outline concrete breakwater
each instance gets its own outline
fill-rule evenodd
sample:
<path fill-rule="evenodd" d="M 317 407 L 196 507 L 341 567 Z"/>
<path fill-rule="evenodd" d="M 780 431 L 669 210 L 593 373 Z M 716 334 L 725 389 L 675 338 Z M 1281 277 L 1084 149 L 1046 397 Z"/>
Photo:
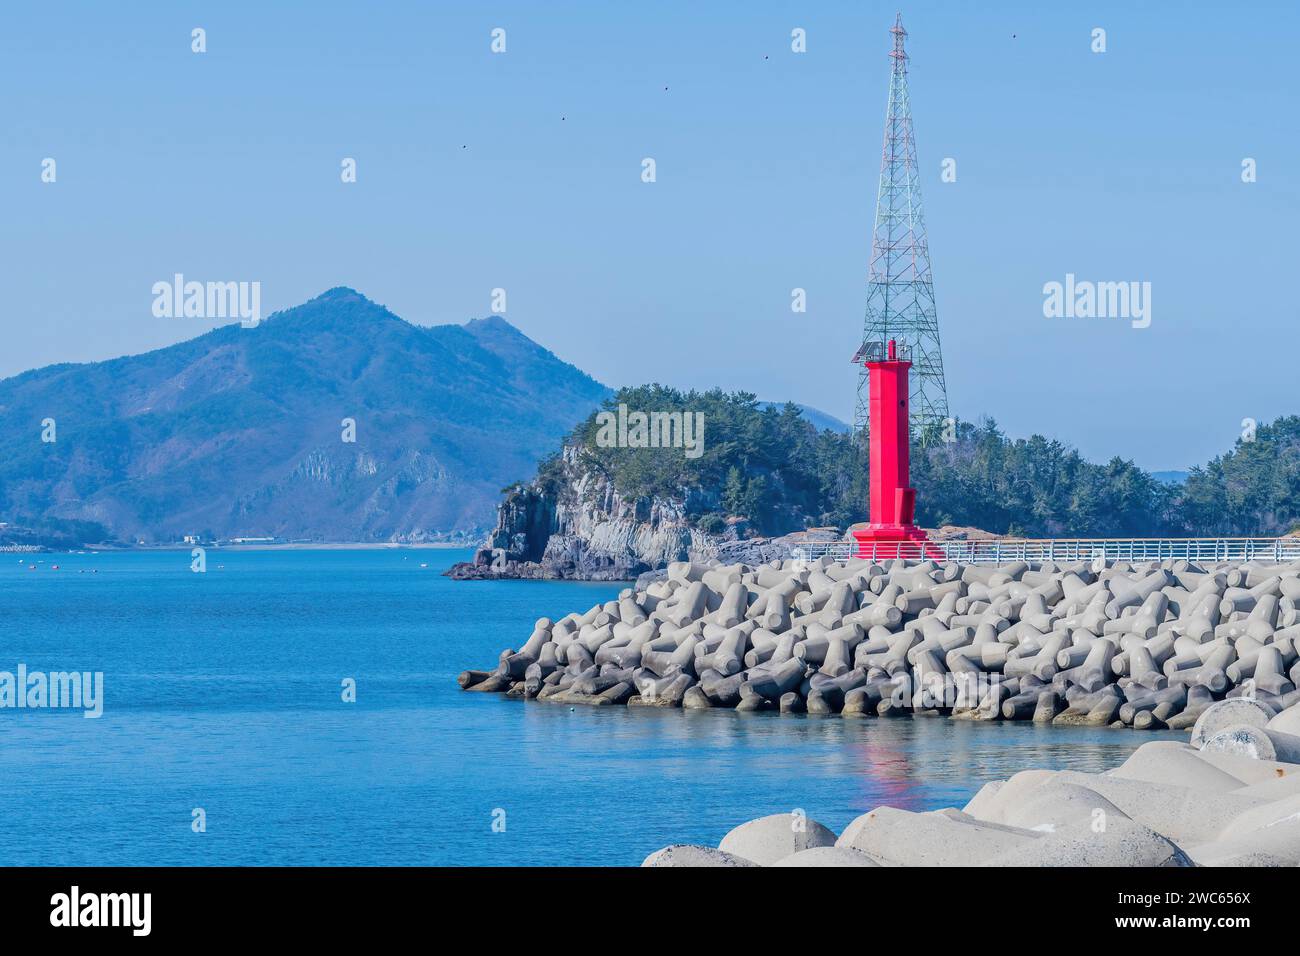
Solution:
<path fill-rule="evenodd" d="M 1007 780 L 986 784 L 965 807 L 919 813 L 882 806 L 853 820 L 839 835 L 797 810 L 752 820 L 727 833 L 717 847 L 681 843 L 652 852 L 641 866 L 1300 866 L 1300 764 L 1261 759 L 1251 741 L 1285 735 L 1300 744 L 1287 730 L 1300 730 L 1300 709 L 1278 716 L 1256 701 L 1221 701 L 1202 714 L 1191 744 L 1159 739 L 1140 746 L 1122 765 L 1101 774 L 1026 769 Z"/>
<path fill-rule="evenodd" d="M 1300 864 L 1300 764 L 1260 758 L 1257 741 L 1286 737 L 1300 745 L 1290 730 L 1300 730 L 1300 709 L 1279 716 L 1255 700 L 1216 702 L 1199 720 L 1190 745 L 1168 740 L 1147 742 L 1118 767 L 1099 774 L 1032 769 L 984 786 L 962 809 L 914 812 L 884 806 L 857 817 L 839 835 L 797 810 L 745 822 L 728 832 L 717 847 L 686 844 L 670 845 L 647 856 L 643 867 L 739 866 L 1295 866 Z"/>
<path fill-rule="evenodd" d="M 623 591 L 617 599 L 553 621 L 542 617 L 520 649 L 505 649 L 492 670 L 462 672 L 457 681 L 467 690 L 573 704 L 765 710 L 851 717 L 922 714 L 974 720 L 1029 720 L 1069 725 L 1188 729 L 1217 699 L 1249 697 L 1274 714 L 1299 702 L 1300 564 L 1195 564 L 1182 560 L 1140 566 L 1125 563 L 966 565 L 895 561 L 822 561 L 774 561 L 762 565 L 674 562 L 663 580 Z"/>

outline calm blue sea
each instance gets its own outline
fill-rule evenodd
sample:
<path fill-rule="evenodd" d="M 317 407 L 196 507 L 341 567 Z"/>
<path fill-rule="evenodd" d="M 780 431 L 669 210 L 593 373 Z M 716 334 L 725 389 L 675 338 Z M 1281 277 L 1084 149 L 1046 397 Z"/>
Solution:
<path fill-rule="evenodd" d="M 439 550 L 210 552 L 207 574 L 191 573 L 188 551 L 0 556 L 0 669 L 103 671 L 104 716 L 86 720 L 79 711 L 0 709 L 0 865 L 297 864 L 637 864 L 651 851 L 671 842 L 713 842 L 744 819 L 797 807 L 835 829 L 882 802 L 919 810 L 961 804 L 985 782 L 1033 765 L 1103 770 L 1152 737 L 1127 731 L 1060 729 L 927 718 L 888 721 L 588 708 L 520 702 L 460 691 L 453 679 L 462 668 L 491 666 L 502 647 L 521 645 L 538 615 L 558 616 L 616 595 L 621 585 L 548 582 L 452 582 L 439 572 L 470 552 Z M 356 703 L 341 700 L 345 678 L 356 680 Z M 206 833 L 191 828 L 196 807 L 206 814 Z"/>

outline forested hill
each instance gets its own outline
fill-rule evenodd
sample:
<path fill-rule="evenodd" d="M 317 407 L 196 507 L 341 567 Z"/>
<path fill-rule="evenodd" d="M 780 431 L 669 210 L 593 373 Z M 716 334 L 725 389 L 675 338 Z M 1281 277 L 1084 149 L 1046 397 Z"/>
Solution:
<path fill-rule="evenodd" d="M 607 388 L 528 338 L 498 316 L 438 327 L 414 326 L 352 289 L 336 288 L 250 328 L 228 325 L 164 349 L 103 362 L 42 368 L 0 381 L 0 519 L 0 545 L 17 527 L 35 529 L 31 539 L 63 544 L 102 541 L 171 543 L 186 535 L 356 542 L 432 540 L 457 531 L 484 534 L 503 486 L 529 472 L 569 429 L 610 393 Z"/>
<path fill-rule="evenodd" d="M 918 523 L 931 528 L 947 524 L 977 527 L 994 533 L 1033 537 L 1203 535 L 1281 535 L 1300 525 L 1300 417 L 1290 416 L 1259 428 L 1253 442 L 1241 442 L 1203 467 L 1193 468 L 1182 485 L 1169 484 L 1119 456 L 1104 463 L 1089 462 L 1068 445 L 1041 436 L 1009 439 L 992 420 L 958 423 L 953 441 L 916 442 L 912 455 L 912 482 L 918 493 Z M 796 406 L 762 407 L 750 393 L 688 392 L 653 385 L 621 390 L 605 406 L 701 412 L 705 422 L 703 452 L 697 459 L 655 448 L 600 448 L 595 412 L 567 440 L 582 450 L 576 462 L 602 476 L 624 499 L 680 500 L 687 523 L 711 535 L 743 516 L 747 534 L 775 535 L 813 526 L 845 526 L 866 519 L 868 461 L 860 442 L 846 434 L 814 428 Z M 566 467 L 558 453 L 539 467 L 539 481 L 544 485 L 572 479 L 572 463 Z"/>

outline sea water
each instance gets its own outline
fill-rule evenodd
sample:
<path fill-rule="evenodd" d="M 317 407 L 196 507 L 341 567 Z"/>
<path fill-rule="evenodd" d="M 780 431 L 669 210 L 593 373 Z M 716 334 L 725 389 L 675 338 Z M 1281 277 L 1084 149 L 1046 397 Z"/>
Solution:
<path fill-rule="evenodd" d="M 556 617 L 614 597 L 625 584 L 559 582 L 455 582 L 440 573 L 470 552 L 434 549 L 209 551 L 204 573 L 192 572 L 189 550 L 0 556 L 0 670 L 103 672 L 103 715 L 90 720 L 72 708 L 0 708 L 0 865 L 440 864 L 444 865 L 637 864 L 650 852 L 674 841 L 715 844 L 731 827 L 760 815 L 798 810 L 835 829 L 881 803 L 916 810 L 962 805 L 984 783 L 1029 767 L 1105 770 L 1157 734 L 912 717 L 889 720 L 585 707 L 520 701 L 460 691 L 454 679 L 463 668 L 490 668 L 503 648 L 521 646 L 539 615 Z"/>

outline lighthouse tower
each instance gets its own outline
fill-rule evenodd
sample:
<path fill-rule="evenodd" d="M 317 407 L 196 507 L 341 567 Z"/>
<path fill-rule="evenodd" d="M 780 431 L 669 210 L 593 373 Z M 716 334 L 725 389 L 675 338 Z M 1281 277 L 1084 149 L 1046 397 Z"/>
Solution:
<path fill-rule="evenodd" d="M 869 384 L 869 525 L 852 533 L 858 544 L 858 556 L 866 558 L 914 558 L 943 555 L 936 549 L 926 547 L 927 539 L 923 531 L 914 525 L 915 489 L 909 486 L 910 447 L 909 372 L 912 366 L 910 358 L 893 338 L 886 343 L 870 342 L 860 348 L 854 360 L 863 365 Z"/>

